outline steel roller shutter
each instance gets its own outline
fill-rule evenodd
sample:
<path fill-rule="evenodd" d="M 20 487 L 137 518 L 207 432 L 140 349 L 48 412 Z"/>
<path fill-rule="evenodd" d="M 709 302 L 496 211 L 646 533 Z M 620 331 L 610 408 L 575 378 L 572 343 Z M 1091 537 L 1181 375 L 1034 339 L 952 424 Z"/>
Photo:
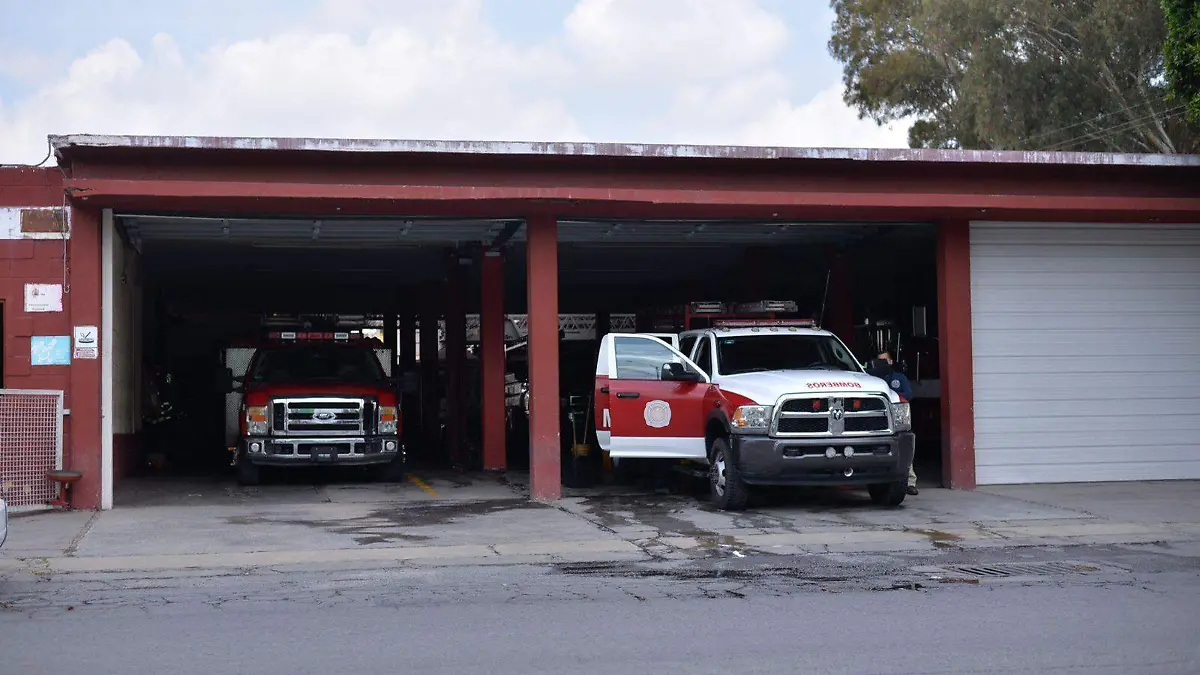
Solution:
<path fill-rule="evenodd" d="M 978 484 L 1182 479 L 1200 479 L 1200 225 L 995 223 L 974 221 L 971 226 L 971 277 L 976 475 Z"/>

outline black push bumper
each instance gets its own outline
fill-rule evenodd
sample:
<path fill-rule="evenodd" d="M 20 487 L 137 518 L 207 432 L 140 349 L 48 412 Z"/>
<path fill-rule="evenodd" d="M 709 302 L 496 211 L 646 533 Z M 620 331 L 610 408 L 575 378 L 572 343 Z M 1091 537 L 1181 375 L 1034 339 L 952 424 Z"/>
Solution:
<path fill-rule="evenodd" d="M 906 480 L 914 452 L 915 436 L 909 431 L 890 436 L 865 438 L 778 439 L 765 436 L 735 435 L 732 440 L 734 459 L 746 483 L 761 485 L 863 485 Z"/>
<path fill-rule="evenodd" d="M 250 437 L 243 440 L 240 448 L 241 456 L 253 464 L 267 466 L 361 466 L 385 464 L 392 462 L 404 454 L 404 446 L 396 435 L 347 438 L 329 437 L 320 438 L 280 437 Z"/>

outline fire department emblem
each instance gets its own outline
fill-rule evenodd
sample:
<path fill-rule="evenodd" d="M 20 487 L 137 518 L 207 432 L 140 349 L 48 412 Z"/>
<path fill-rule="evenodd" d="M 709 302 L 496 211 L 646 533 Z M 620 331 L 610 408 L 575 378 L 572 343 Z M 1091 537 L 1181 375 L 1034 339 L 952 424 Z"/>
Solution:
<path fill-rule="evenodd" d="M 669 426 L 671 419 L 671 409 L 668 403 L 662 400 L 654 400 L 647 403 L 644 410 L 644 418 L 645 422 L 650 428 L 659 429 Z"/>

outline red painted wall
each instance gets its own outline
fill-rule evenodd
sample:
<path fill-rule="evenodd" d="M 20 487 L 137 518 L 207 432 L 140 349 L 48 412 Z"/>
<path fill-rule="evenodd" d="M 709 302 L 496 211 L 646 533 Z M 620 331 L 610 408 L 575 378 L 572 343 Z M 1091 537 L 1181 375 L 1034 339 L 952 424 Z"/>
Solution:
<path fill-rule="evenodd" d="M 71 333 L 68 301 L 64 296 L 64 311 L 60 313 L 40 313 L 28 314 L 24 312 L 24 284 L 29 283 L 62 283 L 64 276 L 64 247 L 62 240 L 0 239 L 0 299 L 3 303 L 4 349 L 3 378 L 2 385 L 6 388 L 35 389 L 67 389 L 69 367 L 30 367 L 30 335 L 62 335 Z M 16 167 L 0 167 L 0 207 L 40 207 L 63 206 L 62 175 L 57 169 Z"/>
<path fill-rule="evenodd" d="M 972 337 L 970 267 L 970 229 L 968 220 L 941 221 L 938 226 L 938 305 L 942 431 L 943 485 L 950 488 L 971 489 L 976 488 L 974 442 Z"/>
<path fill-rule="evenodd" d="M 64 422 L 64 466 L 86 471 L 73 499 L 74 506 L 91 509 L 100 506 L 99 361 L 77 362 L 70 366 L 32 366 L 30 362 L 30 338 L 34 335 L 72 335 L 72 325 L 100 325 L 100 248 L 99 211 L 94 209 L 82 218 L 76 208 L 71 217 L 72 234 L 65 246 L 61 239 L 0 238 L 0 294 L 4 315 L 3 332 L 4 356 L 2 385 L 6 388 L 64 390 L 64 406 L 72 412 Z M 64 207 L 63 174 L 58 168 L 0 167 L 0 207 Z M 27 314 L 24 310 L 24 286 L 28 283 L 64 283 L 63 312 Z"/>
<path fill-rule="evenodd" d="M 74 361 L 71 367 L 70 387 L 67 398 L 72 413 L 67 422 L 72 436 L 65 456 L 68 468 L 84 473 L 75 490 L 73 505 L 80 508 L 99 508 L 101 496 L 101 426 L 100 415 L 101 359 Z M 72 207 L 72 233 L 70 249 L 70 277 L 72 288 L 69 301 L 71 317 L 74 324 L 100 327 L 102 282 L 101 261 L 101 209 L 77 205 Z"/>

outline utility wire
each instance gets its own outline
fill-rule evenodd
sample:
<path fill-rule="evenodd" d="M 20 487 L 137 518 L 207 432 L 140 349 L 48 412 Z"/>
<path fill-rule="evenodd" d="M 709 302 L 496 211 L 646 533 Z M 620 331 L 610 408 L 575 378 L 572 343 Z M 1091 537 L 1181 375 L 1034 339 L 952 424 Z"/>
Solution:
<path fill-rule="evenodd" d="M 1053 151 L 1062 149 L 1078 142 L 1090 140 L 1111 140 L 1115 134 L 1129 131 L 1146 122 L 1161 116 L 1162 121 L 1167 121 L 1179 116 L 1187 105 L 1179 105 L 1172 108 L 1168 108 L 1160 113 L 1156 112 L 1127 121 L 1105 129 L 1101 129 L 1061 141 L 1048 146 L 1044 150 Z"/>
<path fill-rule="evenodd" d="M 1109 117 L 1133 111 L 1156 103 L 1156 101 L 1146 101 L 1142 103 L 1123 110 L 1114 111 L 1097 115 L 1090 119 L 1077 122 L 1073 124 L 1044 131 L 1023 138 L 1018 142 L 1022 145 L 1026 145 L 1031 142 L 1050 136 L 1056 135 L 1063 132 L 1100 121 Z"/>

